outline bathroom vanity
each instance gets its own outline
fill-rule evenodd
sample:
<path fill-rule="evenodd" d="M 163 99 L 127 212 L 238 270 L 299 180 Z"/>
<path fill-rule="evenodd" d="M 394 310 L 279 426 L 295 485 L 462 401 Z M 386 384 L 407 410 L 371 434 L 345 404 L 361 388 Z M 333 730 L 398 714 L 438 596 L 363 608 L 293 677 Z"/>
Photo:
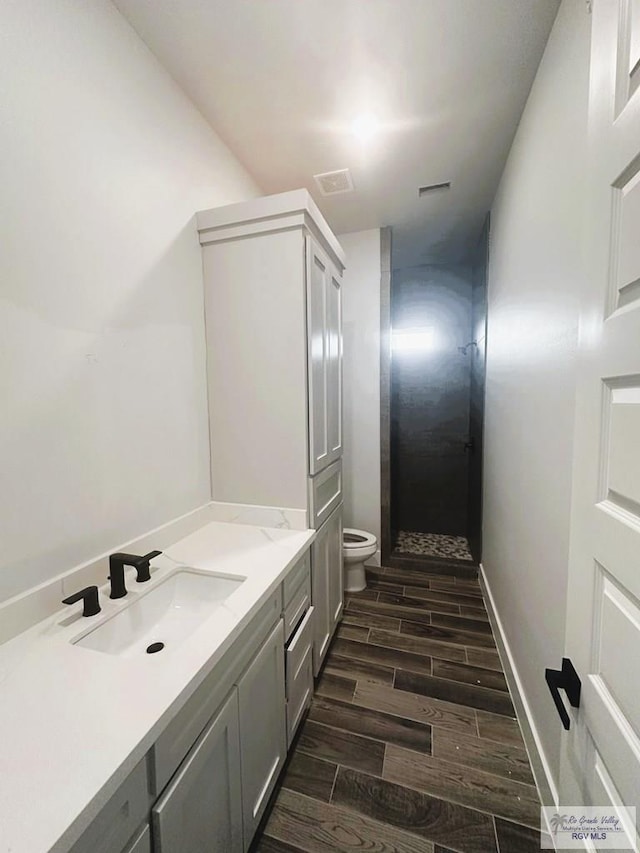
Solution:
<path fill-rule="evenodd" d="M 244 853 L 252 840 L 286 758 L 288 746 L 309 703 L 313 689 L 311 661 L 313 607 L 309 607 L 309 559 L 306 553 L 262 606 L 217 665 L 157 739 L 145 758 L 138 764 L 74 846 L 71 853 L 197 853 L 210 848 L 232 853 Z"/>
<path fill-rule="evenodd" d="M 1 840 L 17 853 L 197 853 L 208 848 L 240 853 L 247 851 L 284 763 L 289 745 L 312 697 L 313 608 L 311 604 L 310 550 L 315 532 L 213 522 L 167 548 L 152 563 L 151 582 L 138 585 L 129 577 L 127 597 L 112 601 L 105 586 L 101 591 L 102 612 L 83 619 L 80 603 L 53 616 L 0 647 L 0 675 L 3 692 L 0 726 L 12 735 L 0 744 L 0 755 L 5 781 L 0 807 Z M 134 631 L 126 642 L 112 644 L 108 627 L 114 623 L 140 622 L 144 599 L 161 598 L 180 574 L 197 576 L 204 590 L 208 577 L 232 582 L 228 596 L 208 606 L 211 615 L 194 614 L 193 630 L 176 632 L 160 653 L 146 655 Z M 146 608 L 158 622 L 163 637 L 170 626 L 154 608 Z M 191 604 L 188 591 L 179 609 L 188 611 Z M 138 616 L 128 621 L 127 613 L 136 607 Z"/>
<path fill-rule="evenodd" d="M 314 671 L 317 675 L 342 609 L 342 335 L 341 290 L 345 258 L 342 248 L 307 191 L 296 190 L 202 212 L 196 217 L 203 256 L 211 445 L 212 496 L 214 500 L 288 507 L 306 512 L 308 526 L 319 531 L 311 556 L 316 629 L 313 648 Z"/>
<path fill-rule="evenodd" d="M 203 255 L 213 502 L 200 510 L 217 519 L 176 540 L 144 538 L 144 553 L 163 549 L 151 565 L 151 580 L 139 584 L 123 574 L 116 586 L 128 594 L 113 601 L 101 590 L 102 611 L 83 619 L 77 592 L 106 578 L 105 555 L 36 593 L 38 606 L 17 602 L 18 622 L 43 609 L 52 615 L 0 646 L 0 731 L 10 735 L 0 743 L 0 766 L 6 781 L 0 799 L 0 842 L 13 853 L 193 853 L 209 849 L 246 853 L 260 822 L 305 709 L 343 608 L 342 511 L 342 363 L 341 282 L 345 255 L 306 189 L 199 213 L 198 228 Z M 185 608 L 176 621 L 156 615 L 173 595 L 185 595 Z M 64 598 L 75 611 L 54 613 Z M 281 518 L 276 525 L 263 520 L 265 511 Z M 206 574 L 216 574 L 221 583 L 207 583 Z"/>

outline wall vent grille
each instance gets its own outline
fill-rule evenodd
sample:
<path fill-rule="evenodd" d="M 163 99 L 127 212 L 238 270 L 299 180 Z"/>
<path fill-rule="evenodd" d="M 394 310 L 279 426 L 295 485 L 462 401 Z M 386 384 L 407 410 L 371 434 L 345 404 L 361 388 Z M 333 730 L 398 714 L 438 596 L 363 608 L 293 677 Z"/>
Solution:
<path fill-rule="evenodd" d="M 326 196 L 351 192 L 355 189 L 349 169 L 343 169 L 330 172 L 318 174 L 313 176 L 316 183 L 322 195 Z"/>

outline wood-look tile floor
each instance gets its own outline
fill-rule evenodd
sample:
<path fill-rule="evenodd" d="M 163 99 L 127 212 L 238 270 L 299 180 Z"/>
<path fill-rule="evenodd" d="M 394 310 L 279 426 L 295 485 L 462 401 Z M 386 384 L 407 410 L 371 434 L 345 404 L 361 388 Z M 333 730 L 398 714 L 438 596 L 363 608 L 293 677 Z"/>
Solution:
<path fill-rule="evenodd" d="M 307 719 L 303 725 L 261 835 L 254 845 L 254 853 L 351 853 L 356 850 L 386 853 L 528 853 L 539 850 L 539 799 L 477 581 L 395 569 L 370 570 L 365 592 L 346 595 L 344 615 L 326 660 Z"/>

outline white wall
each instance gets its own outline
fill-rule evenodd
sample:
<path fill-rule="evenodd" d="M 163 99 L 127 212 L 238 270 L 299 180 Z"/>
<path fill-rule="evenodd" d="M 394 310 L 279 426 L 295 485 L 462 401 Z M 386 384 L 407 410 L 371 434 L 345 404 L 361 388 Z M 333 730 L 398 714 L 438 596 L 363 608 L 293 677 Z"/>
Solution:
<path fill-rule="evenodd" d="M 339 240 L 346 253 L 346 268 L 343 284 L 344 384 L 344 452 L 343 459 L 344 525 L 368 531 L 380 539 L 380 284 L 381 274 L 380 229 L 339 235 Z"/>
<path fill-rule="evenodd" d="M 486 407 L 483 565 L 553 780 L 557 779 L 561 727 L 544 679 L 544 667 L 560 667 L 564 642 L 578 308 L 578 292 L 582 281 L 580 244 L 585 161 L 590 19 L 583 0 L 563 1 L 509 156 L 492 211 L 489 270 L 489 309 Z"/>
<path fill-rule="evenodd" d="M 201 257 L 193 217 L 197 210 L 254 196 L 258 188 L 108 0 L 7 0 L 0 9 L 0 187 L 0 398 L 3 407 L 0 422 L 0 601 L 206 502 L 210 497 Z"/>

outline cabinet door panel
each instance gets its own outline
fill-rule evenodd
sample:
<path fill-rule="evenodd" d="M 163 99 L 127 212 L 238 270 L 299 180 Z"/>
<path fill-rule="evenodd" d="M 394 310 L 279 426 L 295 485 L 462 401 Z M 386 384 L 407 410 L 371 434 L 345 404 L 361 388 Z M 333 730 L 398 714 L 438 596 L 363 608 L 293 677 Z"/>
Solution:
<path fill-rule="evenodd" d="M 153 750 L 153 787 L 155 795 L 161 793 L 225 698 L 250 660 L 254 651 L 258 648 L 262 640 L 276 623 L 282 607 L 280 590 L 274 592 L 237 639 L 218 665 L 199 687 L 158 738 Z"/>
<path fill-rule="evenodd" d="M 326 254 L 311 237 L 307 237 L 307 326 L 309 409 L 309 470 L 311 475 L 316 474 L 341 456 L 342 452 L 342 336 L 341 281 L 340 276 Z"/>
<path fill-rule="evenodd" d="M 312 603 L 315 609 L 314 620 L 313 672 L 316 677 L 321 667 L 335 629 L 342 613 L 343 603 L 342 513 L 341 504 L 320 528 L 312 547 Z"/>
<path fill-rule="evenodd" d="M 338 459 L 314 476 L 309 478 L 309 525 L 318 530 L 343 501 L 342 478 L 342 460 Z"/>
<path fill-rule="evenodd" d="M 202 734 L 164 794 L 152 810 L 155 853 L 199 853 L 225 851 L 236 853 L 242 852 L 242 804 L 240 774 L 240 755 L 238 717 L 238 694 L 235 688 L 218 715 Z"/>
<path fill-rule="evenodd" d="M 327 283 L 327 381 L 327 410 L 329 463 L 337 459 L 342 455 L 342 316 L 341 293 L 341 280 L 334 268 L 330 268 Z"/>
<path fill-rule="evenodd" d="M 329 457 L 328 413 L 328 371 L 329 353 L 327 305 L 329 272 L 328 259 L 314 240 L 307 236 L 307 333 L 308 363 L 309 427 L 309 461 L 311 474 L 318 472 L 328 463 Z"/>
<path fill-rule="evenodd" d="M 318 675 L 328 648 L 332 633 L 331 628 L 329 589 L 329 546 L 330 518 L 319 529 L 315 540 L 312 546 L 312 602 L 315 611 L 314 618 L 313 669 L 314 676 Z"/>
<path fill-rule="evenodd" d="M 343 592 L 344 588 L 343 577 L 343 541 L 342 518 L 342 507 L 339 507 L 327 522 L 330 526 L 328 537 L 329 581 L 328 599 L 329 603 L 330 629 L 332 635 L 341 617 L 343 608 Z"/>
<path fill-rule="evenodd" d="M 238 683 L 240 721 L 241 761 L 244 841 L 247 849 L 258 825 L 286 757 L 286 712 L 284 658 L 284 632 L 282 619 L 280 620 Z"/>

